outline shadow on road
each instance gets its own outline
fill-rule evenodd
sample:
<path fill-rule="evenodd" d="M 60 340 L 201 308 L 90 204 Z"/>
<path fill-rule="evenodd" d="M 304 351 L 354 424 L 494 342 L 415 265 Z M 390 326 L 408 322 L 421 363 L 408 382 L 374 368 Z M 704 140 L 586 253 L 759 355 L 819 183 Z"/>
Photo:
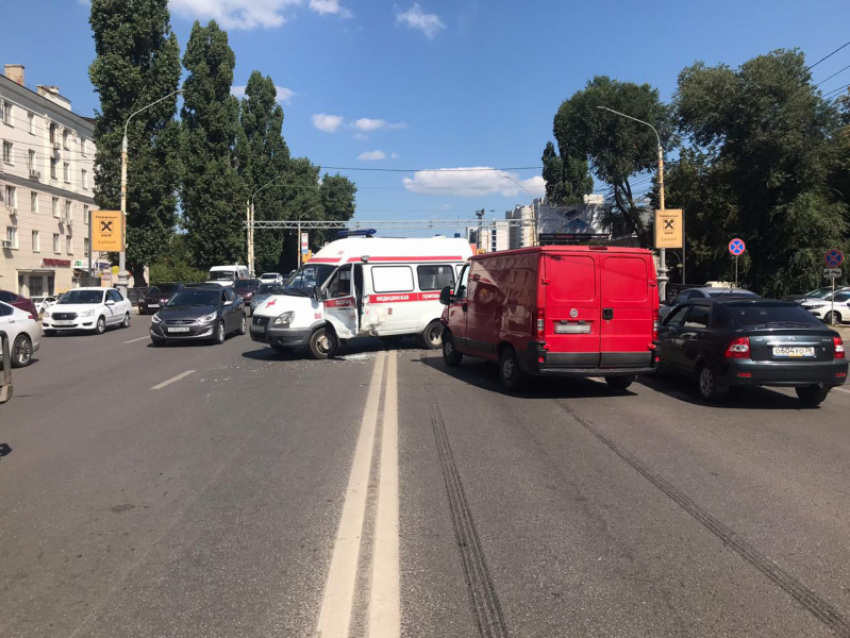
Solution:
<path fill-rule="evenodd" d="M 347 357 L 386 351 L 417 351 L 422 350 L 413 338 L 406 339 L 388 344 L 377 338 L 357 338 L 340 347 L 339 351 L 335 359 L 343 360 Z M 290 352 L 281 354 L 277 353 L 269 346 L 257 344 L 258 349 L 242 353 L 243 357 L 256 360 L 267 361 L 287 361 L 314 360 L 306 347 L 298 348 Z"/>
<path fill-rule="evenodd" d="M 6 443 L 0 443 L 0 458 L 4 457 L 8 455 L 12 452 L 12 448 Z"/>

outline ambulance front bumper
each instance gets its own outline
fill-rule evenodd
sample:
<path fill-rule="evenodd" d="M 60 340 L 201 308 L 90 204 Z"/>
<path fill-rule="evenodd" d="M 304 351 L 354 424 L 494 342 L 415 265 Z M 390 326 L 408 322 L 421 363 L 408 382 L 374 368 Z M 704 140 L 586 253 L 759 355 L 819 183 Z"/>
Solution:
<path fill-rule="evenodd" d="M 258 317 L 255 315 L 252 320 L 250 330 L 251 339 L 254 341 L 292 348 L 306 345 L 312 333 L 311 328 L 303 329 L 292 329 L 272 326 L 269 317 Z"/>

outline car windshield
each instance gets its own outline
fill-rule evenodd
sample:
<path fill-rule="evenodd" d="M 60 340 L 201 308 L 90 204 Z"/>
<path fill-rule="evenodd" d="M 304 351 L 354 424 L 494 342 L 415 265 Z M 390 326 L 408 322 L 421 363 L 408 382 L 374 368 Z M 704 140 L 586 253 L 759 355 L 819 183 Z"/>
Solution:
<path fill-rule="evenodd" d="M 277 284 L 263 284 L 258 290 L 257 294 L 260 295 L 282 294 L 284 288 Z"/>
<path fill-rule="evenodd" d="M 716 289 L 708 292 L 709 297 L 722 297 L 726 296 L 745 297 L 758 297 L 758 295 L 752 291 L 737 289 Z"/>
<path fill-rule="evenodd" d="M 829 297 L 832 293 L 832 287 L 824 287 L 822 288 L 816 289 L 805 294 L 805 296 L 809 298 L 822 299 Z"/>
<path fill-rule="evenodd" d="M 321 264 L 305 264 L 288 279 L 285 284 L 286 290 L 283 294 L 294 294 L 296 295 L 305 294 L 316 285 L 323 285 L 330 275 L 336 268 L 337 266 Z"/>
<path fill-rule="evenodd" d="M 71 290 L 64 294 L 57 303 L 62 305 L 69 304 L 95 304 L 102 303 L 103 300 L 104 292 L 97 290 Z"/>
<path fill-rule="evenodd" d="M 180 284 L 172 283 L 166 283 L 162 284 L 158 284 L 156 288 L 162 294 L 172 294 L 180 289 Z"/>
<path fill-rule="evenodd" d="M 743 302 L 737 303 L 733 302 L 725 304 L 738 323 L 745 327 L 760 326 L 771 324 L 800 324 L 816 326 L 823 326 L 820 321 L 799 305 L 780 302 L 769 302 L 757 303 Z"/>
<path fill-rule="evenodd" d="M 158 287 L 152 286 L 147 289 L 146 294 L 147 295 L 154 295 L 159 293 L 160 291 Z"/>
<path fill-rule="evenodd" d="M 216 306 L 222 294 L 220 290 L 208 289 L 192 289 L 182 291 L 171 298 L 167 304 L 167 307 L 184 306 Z"/>
<path fill-rule="evenodd" d="M 281 276 L 277 273 L 266 273 L 262 275 L 261 274 L 261 279 L 264 280 L 272 280 L 276 279 Z"/>
<path fill-rule="evenodd" d="M 208 281 L 233 281 L 235 277 L 235 273 L 232 271 L 210 271 L 208 277 Z"/>
<path fill-rule="evenodd" d="M 259 280 L 255 279 L 243 279 L 241 280 L 237 280 L 234 284 L 234 289 L 246 289 L 255 288 L 259 286 Z"/>

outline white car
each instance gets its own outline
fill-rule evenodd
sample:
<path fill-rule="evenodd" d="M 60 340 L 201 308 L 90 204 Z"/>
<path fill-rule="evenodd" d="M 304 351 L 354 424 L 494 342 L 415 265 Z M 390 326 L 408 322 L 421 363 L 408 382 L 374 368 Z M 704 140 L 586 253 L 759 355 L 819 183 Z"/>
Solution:
<path fill-rule="evenodd" d="M 850 291 L 835 292 L 834 298 L 831 294 L 828 298 L 804 301 L 801 305 L 813 315 L 828 324 L 836 323 L 840 323 L 844 321 L 850 321 Z"/>
<path fill-rule="evenodd" d="M 12 366 L 16 368 L 26 367 L 31 363 L 33 353 L 39 349 L 42 329 L 35 317 L 27 312 L 0 301 L 0 329 L 6 333 L 9 340 Z"/>
<path fill-rule="evenodd" d="M 259 278 L 261 284 L 274 284 L 279 285 L 283 283 L 283 277 L 280 273 L 270 272 L 268 273 L 263 273 Z"/>
<path fill-rule="evenodd" d="M 58 297 L 49 296 L 45 297 L 32 297 L 31 300 L 35 304 L 37 312 L 40 315 L 48 308 L 55 303 L 58 299 Z"/>
<path fill-rule="evenodd" d="M 83 330 L 103 334 L 108 326 L 129 327 L 132 310 L 131 302 L 123 298 L 118 290 L 101 288 L 77 288 L 67 292 L 53 305 L 44 312 L 42 324 L 45 336 L 53 336 L 56 332 Z"/>

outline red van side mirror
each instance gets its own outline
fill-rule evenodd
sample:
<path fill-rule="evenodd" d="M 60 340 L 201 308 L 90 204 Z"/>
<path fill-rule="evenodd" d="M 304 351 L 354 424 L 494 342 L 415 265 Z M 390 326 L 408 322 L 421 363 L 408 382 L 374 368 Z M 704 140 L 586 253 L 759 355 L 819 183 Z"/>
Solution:
<path fill-rule="evenodd" d="M 453 301 L 453 296 L 452 291 L 450 286 L 446 286 L 441 290 L 439 299 L 441 304 L 446 305 L 450 305 Z"/>

